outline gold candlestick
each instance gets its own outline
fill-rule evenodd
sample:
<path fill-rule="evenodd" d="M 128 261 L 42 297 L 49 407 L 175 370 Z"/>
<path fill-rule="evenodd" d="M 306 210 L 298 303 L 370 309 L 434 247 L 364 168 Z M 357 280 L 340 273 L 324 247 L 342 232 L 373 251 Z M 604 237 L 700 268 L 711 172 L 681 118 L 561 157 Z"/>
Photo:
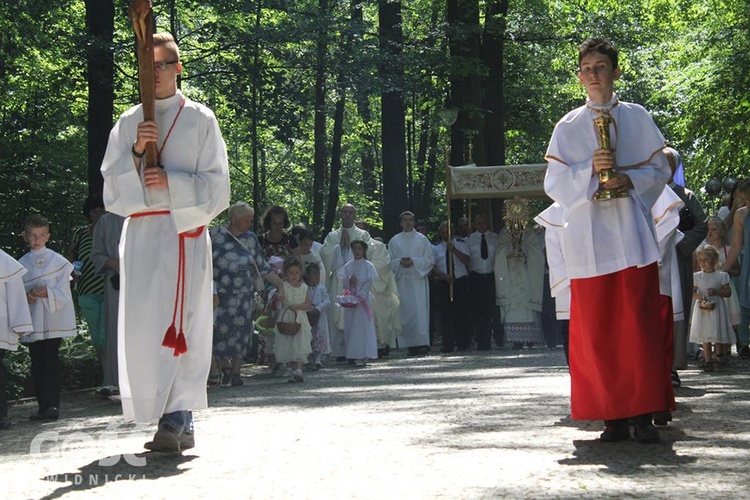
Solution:
<path fill-rule="evenodd" d="M 626 191 L 617 191 L 604 188 L 602 185 L 611 179 L 617 171 L 613 169 L 606 169 L 598 172 L 600 186 L 594 197 L 594 201 L 600 201 L 618 198 L 625 198 L 629 196 Z M 611 116 L 603 116 L 601 115 L 594 118 L 594 122 L 596 127 L 599 146 L 604 149 L 611 150 L 611 141 L 609 127 L 612 120 Z"/>

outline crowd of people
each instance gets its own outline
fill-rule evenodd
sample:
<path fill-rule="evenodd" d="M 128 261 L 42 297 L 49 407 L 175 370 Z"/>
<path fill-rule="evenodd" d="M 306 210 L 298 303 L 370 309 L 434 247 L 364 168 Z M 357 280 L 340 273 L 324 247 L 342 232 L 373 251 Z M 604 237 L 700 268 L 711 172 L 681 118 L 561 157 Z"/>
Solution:
<path fill-rule="evenodd" d="M 146 449 L 175 452 L 195 446 L 193 410 L 207 407 L 206 388 L 243 385 L 242 364 L 249 358 L 292 383 L 304 383 L 306 374 L 340 362 L 365 367 L 372 360 L 389 356 L 392 349 L 405 349 L 407 356 L 425 356 L 439 342 L 442 354 L 509 344 L 515 349 L 562 340 L 571 373 L 571 418 L 605 421 L 601 441 L 612 442 L 633 438 L 646 444 L 660 440 L 656 425 L 667 425 L 675 408 L 674 390 L 692 354 L 707 374 L 728 365 L 733 343 L 739 356 L 750 357 L 750 258 L 750 240 L 747 236 L 750 180 L 741 180 L 716 216 L 708 218 L 695 195 L 674 180 L 683 164 L 643 107 L 619 100 L 612 87 L 620 76 L 617 49 L 606 39 L 589 39 L 579 48 L 578 79 L 589 95 L 586 104 L 563 117 L 556 126 L 546 156 L 549 164 L 543 188 L 554 203 L 534 219 L 539 225 L 493 229 L 491 213 L 438 223 L 434 244 L 428 237 L 429 225 L 407 210 L 400 214 L 401 231 L 386 242 L 372 237 L 350 202 L 339 208 L 340 226 L 320 240 L 303 224 L 293 226 L 285 208 L 271 205 L 261 217 L 262 232 L 254 233 L 255 213 L 243 200 L 230 205 L 226 148 L 211 110 L 184 97 L 175 84 L 181 69 L 178 47 L 170 35 L 155 34 L 156 120 L 144 120 L 139 105 L 123 113 L 112 131 L 102 167 L 104 196 L 90 195 L 82 209 L 89 223 L 75 233 L 65 257 L 49 249 L 50 223 L 38 213 L 26 219 L 23 233 L 30 251 L 17 261 L 0 251 L 0 299 L 4 318 L 0 330 L 0 352 L 17 349 L 19 340 L 28 345 L 37 409 L 30 420 L 57 420 L 60 415 L 59 347 L 63 338 L 77 334 L 74 298 L 85 321 L 102 370 L 101 395 L 120 395 L 126 419 L 159 425 Z M 8 426 L 4 370 L 0 367 L 0 429 Z M 543 326 L 542 314 L 551 307 L 557 317 L 551 341 Z M 158 144 L 157 166 L 144 162 L 145 150 Z M 227 222 L 211 224 L 226 209 Z"/>

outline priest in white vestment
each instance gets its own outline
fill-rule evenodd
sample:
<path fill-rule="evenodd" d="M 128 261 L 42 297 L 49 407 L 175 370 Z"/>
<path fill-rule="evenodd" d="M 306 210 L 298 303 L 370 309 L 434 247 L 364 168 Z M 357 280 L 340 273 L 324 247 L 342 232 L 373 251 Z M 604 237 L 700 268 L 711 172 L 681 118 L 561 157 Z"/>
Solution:
<path fill-rule="evenodd" d="M 176 79 L 182 68 L 177 47 L 170 34 L 155 34 L 154 39 L 154 57 L 156 69 L 156 121 L 144 122 L 141 105 L 135 106 L 122 115 L 112 130 L 101 170 L 105 181 L 104 200 L 108 211 L 127 217 L 120 242 L 119 379 L 124 414 L 127 419 L 145 423 L 159 421 L 159 427 L 153 440 L 145 445 L 150 450 L 177 451 L 194 446 L 192 410 L 207 407 L 206 382 L 210 366 L 212 342 L 212 261 L 209 235 L 204 227 L 229 205 L 229 181 L 226 148 L 213 112 L 205 106 L 188 99 L 177 89 Z M 147 168 L 142 160 L 147 143 L 156 143 L 161 167 Z"/>
<path fill-rule="evenodd" d="M 415 221 L 413 213 L 407 211 L 400 215 L 402 232 L 396 235 L 389 241 L 388 248 L 391 261 L 391 268 L 395 276 L 399 292 L 400 303 L 399 314 L 403 333 L 397 339 L 399 348 L 408 347 L 408 355 L 428 354 L 430 348 L 429 327 L 429 289 L 428 276 L 434 265 L 434 257 L 431 244 L 426 237 L 414 229 Z"/>
<path fill-rule="evenodd" d="M 537 230 L 529 228 L 522 233 L 518 242 L 505 228 L 499 233 L 495 254 L 494 273 L 496 284 L 496 302 L 501 310 L 501 316 L 507 342 L 512 343 L 514 348 L 519 348 L 526 344 L 539 344 L 545 342 L 541 326 L 544 271 L 544 258 L 542 238 Z"/>

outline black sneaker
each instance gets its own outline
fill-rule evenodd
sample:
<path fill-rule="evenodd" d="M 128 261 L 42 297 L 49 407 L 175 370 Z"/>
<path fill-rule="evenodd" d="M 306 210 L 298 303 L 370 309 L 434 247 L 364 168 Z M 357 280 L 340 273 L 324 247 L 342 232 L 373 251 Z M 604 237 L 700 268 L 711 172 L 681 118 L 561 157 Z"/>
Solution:
<path fill-rule="evenodd" d="M 244 381 L 242 379 L 240 374 L 236 373 L 232 375 L 231 376 L 231 386 L 240 386 L 244 385 Z"/>
<path fill-rule="evenodd" d="M 750 358 L 750 346 L 745 345 L 741 348 L 738 354 L 739 357 L 745 359 Z"/>
<path fill-rule="evenodd" d="M 670 421 L 672 421 L 672 417 L 671 413 L 667 411 L 668 412 L 658 412 L 653 414 L 653 424 L 656 426 L 667 426 Z"/>
<path fill-rule="evenodd" d="M 671 374 L 671 381 L 673 388 L 676 388 L 681 387 L 681 380 L 677 372 L 678 371 L 672 371 Z"/>
<path fill-rule="evenodd" d="M 658 430 L 651 424 L 636 424 L 635 427 L 634 437 L 637 442 L 642 443 L 648 444 L 657 443 L 660 441 L 660 435 Z"/>
<path fill-rule="evenodd" d="M 626 422 L 622 421 L 607 421 L 605 429 L 600 436 L 600 441 L 605 442 L 616 442 L 628 440 L 631 438 L 629 428 Z"/>
<path fill-rule="evenodd" d="M 59 410 L 55 407 L 49 407 L 43 411 L 33 414 L 28 417 L 30 421 L 54 421 L 58 420 L 59 416 Z"/>

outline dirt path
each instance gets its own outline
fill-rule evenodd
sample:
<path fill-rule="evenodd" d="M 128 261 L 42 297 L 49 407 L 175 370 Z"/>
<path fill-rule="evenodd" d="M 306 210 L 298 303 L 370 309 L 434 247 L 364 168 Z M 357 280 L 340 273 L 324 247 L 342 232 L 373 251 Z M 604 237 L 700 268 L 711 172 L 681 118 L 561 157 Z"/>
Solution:
<path fill-rule="evenodd" d="M 306 374 L 305 384 L 290 384 L 247 366 L 244 386 L 218 389 L 209 393 L 210 408 L 196 414 L 196 447 L 180 455 L 144 453 L 142 445 L 154 431 L 154 426 L 137 428 L 121 420 L 119 404 L 87 394 L 65 395 L 61 421 L 39 425 L 25 419 L 35 408 L 31 403 L 11 408 L 15 428 L 0 434 L 0 477 L 8 498 L 82 498 L 105 494 L 116 498 L 429 498 L 497 498 L 650 497 L 750 498 L 747 470 L 750 457 L 750 375 L 750 361 L 735 359 L 728 369 L 708 375 L 694 369 L 683 372 L 684 387 L 678 390 L 679 410 L 659 445 L 599 443 L 600 422 L 571 422 L 567 416 L 569 383 L 562 352 L 534 349 L 406 359 L 400 354 L 362 369 L 341 365 Z"/>

